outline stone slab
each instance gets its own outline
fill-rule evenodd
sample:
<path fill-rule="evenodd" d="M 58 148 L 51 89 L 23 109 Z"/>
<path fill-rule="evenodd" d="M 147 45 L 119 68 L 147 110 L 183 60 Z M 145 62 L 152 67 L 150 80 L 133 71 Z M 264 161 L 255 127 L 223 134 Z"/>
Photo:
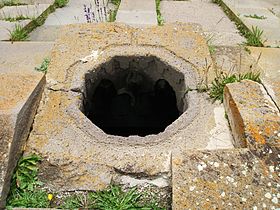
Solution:
<path fill-rule="evenodd" d="M 201 34 L 200 28 L 196 25 L 182 24 L 167 24 L 163 26 L 140 29 L 117 23 L 105 24 L 93 24 L 71 25 L 64 28 L 52 54 L 52 59 L 47 76 L 47 88 L 41 105 L 26 147 L 26 154 L 36 151 L 40 156 L 45 158 L 40 168 L 42 172 L 40 179 L 53 189 L 58 191 L 77 190 L 96 190 L 104 188 L 113 180 L 131 177 L 138 180 L 148 179 L 152 181 L 158 178 L 163 179 L 169 184 L 171 168 L 170 162 L 173 151 L 189 149 L 202 149 L 233 148 L 231 137 L 227 122 L 224 118 L 224 108 L 219 104 L 214 104 L 207 100 L 207 94 L 197 94 L 195 90 L 188 93 L 188 110 L 162 133 L 143 137 L 135 136 L 123 137 L 119 136 L 107 135 L 90 121 L 81 111 L 80 106 L 84 89 L 84 74 L 101 65 L 105 64 L 106 73 L 111 74 L 110 61 L 117 56 L 156 56 L 164 63 L 186 74 L 185 80 L 188 80 L 189 87 L 196 87 L 196 82 L 200 81 L 188 75 L 204 76 L 205 60 L 212 61 L 205 41 Z M 213 69 L 209 68 L 209 73 L 214 74 Z"/>
<path fill-rule="evenodd" d="M 204 32 L 206 32 L 206 38 L 210 40 L 212 45 L 235 45 L 240 44 L 246 40 L 239 34 L 234 23 L 230 21 L 224 13 L 219 6 L 209 2 L 193 1 L 162 1 L 160 6 L 163 18 L 165 23 L 175 22 L 196 23 L 201 25 Z"/>
<path fill-rule="evenodd" d="M 235 83 L 227 84 L 224 90 L 224 104 L 235 142 L 236 146 L 246 147 L 255 149 L 266 145 L 270 147 L 280 147 L 280 111 L 267 93 L 262 84 L 257 83 L 250 80 L 244 80 L 239 83 Z"/>
<path fill-rule="evenodd" d="M 23 27 L 27 25 L 27 24 L 31 22 L 31 20 L 24 20 L 16 22 L 12 22 L 0 20 L 0 40 L 9 40 L 10 38 L 10 32 L 12 32 L 14 30 L 16 25 L 19 25 Z"/>
<path fill-rule="evenodd" d="M 279 108 L 280 106 L 280 59 L 279 61 L 280 53 L 280 49 L 278 48 L 263 48 L 249 47 L 250 53 L 262 70 L 263 73 L 261 78 L 264 85 L 269 94 L 272 98 Z"/>
<path fill-rule="evenodd" d="M 141 25 L 144 26 L 157 25 L 157 21 L 156 6 L 155 1 L 151 0 L 122 0 L 117 13 L 116 20 L 116 22 L 125 23 L 131 25 L 137 26 Z"/>
<path fill-rule="evenodd" d="M 0 10 L 0 19 L 11 18 L 15 18 L 19 16 L 22 16 L 30 18 L 36 18 L 42 14 L 50 5 L 51 4 L 40 4 L 36 5 L 29 5 L 11 6 L 6 6 L 1 9 Z"/>
<path fill-rule="evenodd" d="M 10 187 L 10 183 L 13 171 L 19 158 L 22 153 L 27 137 L 28 137 L 35 113 L 40 101 L 45 83 L 45 76 L 41 73 L 33 71 L 27 71 L 19 69 L 12 71 L 0 71 L 0 123 L 1 127 L 0 132 L 1 139 L 0 160 L 0 172 L 1 170 L 0 179 L 0 208 L 4 208 L 6 200 Z"/>
<path fill-rule="evenodd" d="M 247 149 L 224 150 L 208 151 L 194 151 L 188 150 L 180 154 L 174 154 L 172 160 L 172 197 L 172 209 L 176 210 L 187 209 L 275 209 L 279 208 L 279 193 L 280 189 L 279 180 L 279 167 L 280 162 L 279 153 L 279 148 L 274 148 L 268 152 L 262 151 L 262 158 Z"/>

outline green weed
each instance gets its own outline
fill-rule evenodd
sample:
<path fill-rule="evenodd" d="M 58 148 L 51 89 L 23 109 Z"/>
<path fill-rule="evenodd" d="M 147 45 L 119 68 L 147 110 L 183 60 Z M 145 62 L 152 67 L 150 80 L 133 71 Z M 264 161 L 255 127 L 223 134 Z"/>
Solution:
<path fill-rule="evenodd" d="M 14 207 L 31 208 L 45 208 L 49 207 L 50 203 L 50 202 L 48 199 L 48 195 L 45 191 L 41 190 L 37 190 L 33 191 L 25 191 L 21 192 L 17 191 L 13 194 L 13 197 L 8 199 L 7 202 L 7 209 L 10 208 Z"/>
<path fill-rule="evenodd" d="M 21 15 L 20 15 L 16 17 L 7 17 L 3 19 L 4 21 L 15 22 L 21 20 L 26 20 L 31 18 Z"/>
<path fill-rule="evenodd" d="M 208 46 L 209 51 L 211 55 L 215 53 L 216 49 L 212 42 L 213 36 L 214 35 L 210 36 L 207 36 L 207 38 L 206 42 Z"/>
<path fill-rule="evenodd" d="M 121 187 L 112 185 L 107 189 L 102 191 L 94 192 L 89 192 L 88 195 L 82 194 L 75 195 L 69 196 L 64 199 L 63 203 L 60 208 L 70 209 L 87 208 L 99 210 L 131 210 L 135 209 L 144 210 L 163 210 L 159 207 L 154 202 L 150 204 L 146 204 L 144 205 L 140 204 L 140 198 L 144 195 L 137 192 L 134 188 L 126 192 L 122 191 Z"/>
<path fill-rule="evenodd" d="M 55 3 L 54 3 L 56 7 L 61 8 L 65 6 L 66 6 L 69 1 L 70 0 L 55 0 Z"/>
<path fill-rule="evenodd" d="M 50 59 L 49 58 L 45 58 L 40 66 L 41 67 L 35 67 L 35 70 L 38 71 L 45 73 L 46 73 L 50 62 Z"/>
<path fill-rule="evenodd" d="M 33 154 L 29 156 L 23 157 L 20 159 L 15 169 L 15 171 L 12 177 L 11 186 L 10 192 L 7 201 L 7 208 L 16 207 L 35 207 L 40 208 L 49 207 L 48 195 L 45 191 L 36 189 L 37 187 L 42 185 L 42 183 L 38 181 L 38 170 L 37 163 L 41 160 L 39 156 Z"/>
<path fill-rule="evenodd" d="M 266 19 L 268 18 L 264 16 L 259 16 L 255 14 L 253 15 L 249 14 L 251 15 L 244 15 L 244 17 L 258 19 L 263 19 L 261 20 Z"/>
<path fill-rule="evenodd" d="M 27 5 L 24 3 L 22 3 L 18 0 L 4 0 L 0 2 L 0 8 L 4 7 L 5 6 L 14 6 L 23 5 Z"/>
<path fill-rule="evenodd" d="M 10 41 L 23 41 L 27 39 L 28 38 L 28 34 L 27 31 L 21 26 L 22 25 L 16 24 L 14 30 L 10 31 L 9 30 L 10 37 Z"/>
<path fill-rule="evenodd" d="M 159 26 L 163 25 L 164 21 L 160 11 L 160 1 L 162 0 L 156 0 L 156 9 L 157 17 L 158 25 L 161 25 Z"/>
<path fill-rule="evenodd" d="M 114 22 L 116 19 L 117 12 L 120 4 L 121 2 L 121 0 L 111 0 L 111 3 L 115 5 L 115 9 L 111 11 L 110 11 L 109 15 L 109 19 L 108 22 Z"/>
<path fill-rule="evenodd" d="M 262 39 L 263 31 L 261 30 L 256 26 L 257 27 L 252 26 L 252 30 L 251 32 L 247 32 L 247 37 L 246 35 L 247 40 L 246 44 L 250 46 L 261 47 L 263 46 L 262 42 L 264 41 Z"/>
<path fill-rule="evenodd" d="M 249 72 L 247 73 L 241 74 L 235 75 L 237 74 L 230 75 L 223 73 L 222 73 L 212 81 L 209 94 L 210 98 L 211 98 L 215 101 L 218 100 L 222 102 L 223 102 L 223 97 L 224 89 L 225 85 L 230 83 L 239 82 L 246 79 L 249 80 L 250 80 L 261 83 L 260 77 L 260 73 L 258 72 Z"/>

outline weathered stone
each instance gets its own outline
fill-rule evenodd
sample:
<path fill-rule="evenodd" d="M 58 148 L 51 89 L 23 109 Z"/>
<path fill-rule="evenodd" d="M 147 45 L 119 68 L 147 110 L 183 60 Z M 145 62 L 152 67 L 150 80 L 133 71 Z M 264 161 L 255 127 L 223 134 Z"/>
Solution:
<path fill-rule="evenodd" d="M 279 147 L 280 143 L 280 115 L 279 110 L 271 99 L 262 85 L 252 81 L 248 80 L 244 80 L 239 83 L 234 83 L 226 85 L 224 92 L 224 103 L 225 107 L 233 134 L 236 146 L 247 147 L 254 149 L 266 145 Z"/>
<path fill-rule="evenodd" d="M 279 108 L 280 108 L 280 70 L 279 72 L 280 61 L 279 56 L 280 58 L 280 49 L 278 48 L 263 48 L 249 47 L 249 49 L 251 53 L 251 55 L 255 60 L 258 64 L 262 70 L 263 74 L 261 76 L 262 82 L 264 85 L 267 91 Z"/>
<path fill-rule="evenodd" d="M 248 50 L 246 51 L 243 46 L 215 46 L 215 49 L 213 54 L 212 55 L 215 65 L 217 72 L 220 73 L 222 72 L 228 74 L 242 74 L 248 72 L 252 72 L 264 74 L 264 71 L 260 68 L 258 64 L 257 59 L 256 60 L 249 54 Z"/>
<path fill-rule="evenodd" d="M 0 152 L 0 191 L 1 195 L 0 202 L 0 207 L 4 209 L 6 197 L 9 191 L 10 184 L 12 173 L 21 154 L 30 130 L 36 110 L 38 106 L 45 83 L 45 76 L 41 73 L 33 71 L 0 71 L 0 123 L 1 127 L 0 131 L 1 143 L 2 146 Z"/>
<path fill-rule="evenodd" d="M 104 188 L 112 180 L 132 180 L 139 183 L 145 178 L 151 183 L 163 176 L 165 183 L 169 183 L 171 168 L 170 161 L 172 152 L 188 149 L 202 149 L 207 147 L 211 149 L 224 148 L 232 148 L 230 136 L 226 121 L 220 120 L 220 115 L 224 113 L 222 107 L 207 100 L 207 95 L 191 91 L 184 95 L 184 89 L 180 92 L 188 102 L 188 108 L 181 116 L 161 133 L 144 137 L 134 136 L 125 137 L 108 135 L 95 125 L 85 116 L 83 102 L 86 92 L 85 77 L 100 72 L 105 72 L 108 77 L 116 71 L 112 66 L 112 61 L 122 60 L 121 64 L 122 68 L 128 68 L 130 63 L 124 60 L 146 57 L 146 61 L 139 64 L 138 70 L 142 71 L 141 67 L 146 68 L 148 61 L 157 63 L 158 69 L 152 67 L 145 72 L 150 76 L 158 75 L 159 71 L 164 79 L 167 74 L 171 84 L 182 83 L 176 80 L 174 75 L 179 73 L 184 75 L 184 83 L 194 89 L 205 73 L 205 60 L 212 61 L 205 41 L 196 26 L 184 24 L 173 24 L 160 27 L 147 28 L 142 30 L 119 24 L 88 24 L 86 25 L 72 25 L 65 28 L 52 53 L 52 59 L 47 76 L 48 86 L 34 123 L 33 129 L 28 140 L 26 153 L 37 153 L 44 158 L 45 163 L 40 167 L 43 172 L 40 179 L 48 186 L 57 191 L 78 190 L 95 190 Z M 214 142 L 222 136 L 226 136 L 225 144 Z M 209 68 L 209 77 L 214 75 L 213 69 Z M 216 130 L 222 130 L 226 134 L 220 136 Z M 92 76 L 93 83 L 97 77 Z M 47 173 L 54 170 L 54 174 Z"/>
<path fill-rule="evenodd" d="M 255 156 L 252 152 L 247 149 L 226 150 L 206 151 L 186 151 L 180 154 L 174 154 L 172 158 L 172 169 L 173 201 L 172 209 L 176 210 L 187 209 L 260 209 L 266 208 L 271 209 L 279 207 L 278 199 L 279 201 L 278 193 L 280 189 L 279 184 L 279 167 L 280 162 L 279 153 L 279 148 L 274 148 L 273 150 L 265 152 L 261 158 Z"/>

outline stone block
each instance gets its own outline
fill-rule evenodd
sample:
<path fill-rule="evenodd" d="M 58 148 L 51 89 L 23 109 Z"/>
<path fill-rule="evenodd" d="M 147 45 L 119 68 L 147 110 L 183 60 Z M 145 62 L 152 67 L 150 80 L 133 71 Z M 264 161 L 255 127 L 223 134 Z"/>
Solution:
<path fill-rule="evenodd" d="M 224 106 L 229 120 L 236 147 L 247 147 L 253 150 L 266 145 L 280 147 L 280 115 L 279 110 L 271 98 L 267 93 L 262 84 L 257 83 L 249 80 L 245 80 L 238 83 L 232 83 L 225 86 L 224 93 Z"/>
<path fill-rule="evenodd" d="M 1 170 L 0 179 L 0 208 L 4 208 L 5 204 L 5 201 L 9 191 L 12 174 L 18 160 L 22 153 L 25 142 L 29 134 L 30 130 L 41 96 L 45 83 L 45 75 L 41 73 L 33 71 L 12 71 L 8 72 L 0 71 L 0 126 L 1 124 L 0 135 L 1 146 L 0 153 L 0 172 Z"/>

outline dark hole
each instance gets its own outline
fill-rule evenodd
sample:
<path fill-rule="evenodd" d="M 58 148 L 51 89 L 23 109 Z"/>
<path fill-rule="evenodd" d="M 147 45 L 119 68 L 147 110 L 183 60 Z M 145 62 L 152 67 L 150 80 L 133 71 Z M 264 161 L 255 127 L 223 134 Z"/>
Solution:
<path fill-rule="evenodd" d="M 123 80 L 124 85 L 121 88 L 117 89 L 112 81 L 107 79 L 102 79 L 97 86 L 94 92 L 90 102 L 87 108 L 88 118 L 106 133 L 111 135 L 128 136 L 132 135 L 145 136 L 151 134 L 157 134 L 165 130 L 166 127 L 179 117 L 179 112 L 177 106 L 175 92 L 169 83 L 164 79 L 160 79 L 155 82 L 145 80 L 143 76 L 136 72 L 129 72 Z M 143 87 L 152 82 L 151 88 Z"/>

